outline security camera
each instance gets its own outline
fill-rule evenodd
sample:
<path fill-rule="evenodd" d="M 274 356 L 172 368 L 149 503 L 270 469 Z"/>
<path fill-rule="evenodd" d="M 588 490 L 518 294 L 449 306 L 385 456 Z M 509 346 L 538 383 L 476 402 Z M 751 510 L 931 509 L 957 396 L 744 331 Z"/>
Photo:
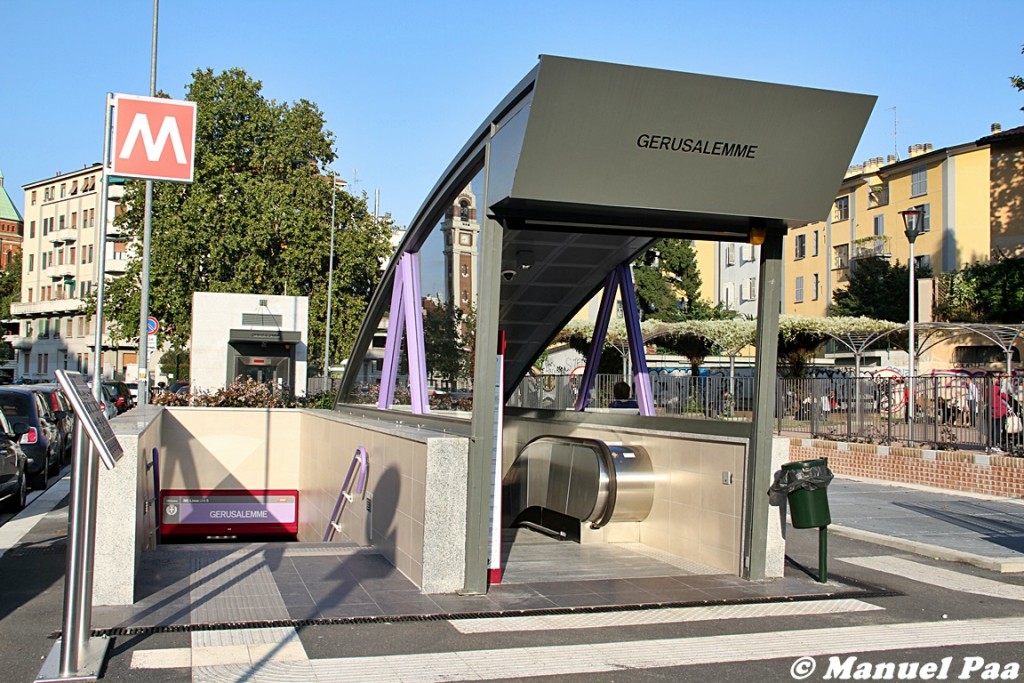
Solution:
<path fill-rule="evenodd" d="M 505 281 L 512 281 L 516 274 L 516 271 L 513 269 L 507 269 L 502 271 L 502 276 Z"/>

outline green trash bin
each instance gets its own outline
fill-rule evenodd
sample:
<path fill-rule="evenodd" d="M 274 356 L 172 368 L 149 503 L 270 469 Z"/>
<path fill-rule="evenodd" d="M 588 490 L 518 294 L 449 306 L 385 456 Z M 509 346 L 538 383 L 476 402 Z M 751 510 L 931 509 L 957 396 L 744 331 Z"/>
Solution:
<path fill-rule="evenodd" d="M 827 457 L 813 460 L 793 462 L 782 465 L 781 469 L 791 477 L 806 481 L 805 485 L 790 491 L 787 496 L 793 527 L 799 529 L 827 527 L 831 522 L 827 492 L 828 481 L 832 479 L 827 467 Z M 819 483 L 824 478 L 824 483 Z M 823 477 L 827 472 L 827 478 Z"/>

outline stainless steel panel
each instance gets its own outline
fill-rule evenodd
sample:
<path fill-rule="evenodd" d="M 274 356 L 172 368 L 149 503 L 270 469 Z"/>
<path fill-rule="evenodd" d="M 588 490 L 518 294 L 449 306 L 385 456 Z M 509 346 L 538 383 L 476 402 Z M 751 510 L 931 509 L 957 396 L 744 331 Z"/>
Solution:
<path fill-rule="evenodd" d="M 505 525 L 513 525 L 526 518 L 536 525 L 559 527 L 550 530 L 577 536 L 578 530 L 564 528 L 569 522 L 564 517 L 599 528 L 612 521 L 642 521 L 649 513 L 653 504 L 654 484 L 653 469 L 647 453 L 640 448 L 616 445 L 610 447 L 601 440 L 561 437 L 541 437 L 526 444 L 503 480 L 503 509 Z M 545 516 L 544 511 L 558 514 Z"/>

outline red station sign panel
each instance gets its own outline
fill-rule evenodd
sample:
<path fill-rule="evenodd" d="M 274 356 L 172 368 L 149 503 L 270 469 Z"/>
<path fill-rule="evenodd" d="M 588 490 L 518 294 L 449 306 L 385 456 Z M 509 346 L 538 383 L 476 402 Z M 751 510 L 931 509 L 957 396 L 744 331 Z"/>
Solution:
<path fill-rule="evenodd" d="M 116 176 L 190 183 L 193 181 L 197 103 L 170 99 L 118 94 L 114 96 L 113 143 L 111 162 L 111 175 Z"/>

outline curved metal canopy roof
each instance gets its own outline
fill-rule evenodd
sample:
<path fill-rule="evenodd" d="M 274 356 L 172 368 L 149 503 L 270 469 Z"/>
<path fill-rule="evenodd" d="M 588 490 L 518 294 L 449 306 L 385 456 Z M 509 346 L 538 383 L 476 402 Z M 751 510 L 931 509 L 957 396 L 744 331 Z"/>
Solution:
<path fill-rule="evenodd" d="M 599 290 L 611 269 L 634 258 L 661 236 L 747 242 L 753 235 L 782 234 L 789 225 L 818 220 L 827 214 L 876 98 L 869 96 L 546 56 L 493 110 L 446 169 L 411 224 L 397 254 L 419 250 L 453 198 L 483 170 L 487 217 L 501 225 L 501 266 L 515 275 L 507 282 L 494 273 L 481 273 L 480 285 L 501 284 L 496 323 L 506 333 L 505 371 L 509 378 L 520 378 L 574 313 Z M 340 391 L 348 392 L 387 303 L 394 280 L 396 257 L 388 267 L 357 338 Z M 520 268 L 523 254 L 529 254 L 530 268 Z M 515 379 L 506 384 L 507 393 L 514 389 Z M 480 253 L 492 247 L 481 242 Z"/>

